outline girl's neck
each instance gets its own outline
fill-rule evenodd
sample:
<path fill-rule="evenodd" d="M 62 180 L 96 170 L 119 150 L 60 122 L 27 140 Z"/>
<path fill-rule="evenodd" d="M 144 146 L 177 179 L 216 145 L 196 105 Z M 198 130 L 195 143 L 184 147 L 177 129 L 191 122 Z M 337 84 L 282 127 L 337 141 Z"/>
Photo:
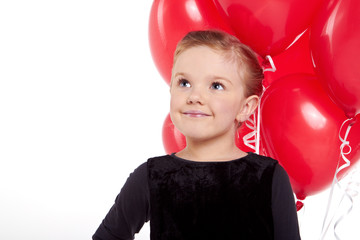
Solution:
<path fill-rule="evenodd" d="M 236 145 L 234 141 L 229 141 L 228 143 L 215 141 L 216 142 L 209 141 L 205 142 L 201 141 L 193 141 L 187 138 L 187 146 L 181 151 L 177 153 L 176 152 L 176 156 L 186 159 L 196 161 L 227 161 L 237 159 L 243 157 L 248 154 L 239 149 Z"/>

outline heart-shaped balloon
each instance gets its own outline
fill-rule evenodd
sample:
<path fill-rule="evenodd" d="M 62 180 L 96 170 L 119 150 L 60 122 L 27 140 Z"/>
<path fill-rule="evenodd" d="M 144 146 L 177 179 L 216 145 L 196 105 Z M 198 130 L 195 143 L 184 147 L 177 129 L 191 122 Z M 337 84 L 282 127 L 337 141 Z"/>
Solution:
<path fill-rule="evenodd" d="M 278 54 L 284 50 L 294 41 L 296 37 L 308 28 L 312 22 L 317 10 L 321 7 L 323 0 L 233 0 L 214 0 L 215 3 L 221 15 L 228 21 L 235 33 L 241 41 L 253 48 L 259 54 L 263 56 L 269 55 L 273 56 Z"/>
<path fill-rule="evenodd" d="M 219 14 L 212 1 L 204 0 L 155 0 L 153 3 L 150 14 L 149 25 L 149 40 L 151 53 L 156 66 L 158 70 L 166 82 L 169 84 L 171 79 L 171 72 L 173 61 L 173 54 L 177 44 L 189 31 L 200 30 L 217 29 L 232 33 L 231 29 L 224 21 Z"/>
<path fill-rule="evenodd" d="M 319 14 L 311 29 L 311 49 L 318 76 L 325 87 L 329 95 L 344 111 L 348 117 L 353 117 L 360 112 L 360 69 L 358 60 L 360 55 L 360 1 L 354 0 L 341 0 L 333 2 L 336 4 L 323 9 Z"/>
<path fill-rule="evenodd" d="M 264 92 L 261 104 L 261 141 L 268 155 L 278 160 L 287 172 L 290 178 L 293 189 L 299 199 L 303 199 L 307 196 L 322 190 L 329 186 L 332 182 L 339 159 L 340 149 L 339 131 L 342 124 L 346 119 L 341 109 L 334 104 L 328 96 L 315 76 L 304 74 L 291 75 L 277 80 Z M 352 150 L 348 157 L 353 165 L 360 157 L 360 122 L 358 121 L 353 125 L 348 138 Z M 348 168 L 341 172 L 343 175 L 349 168 Z"/>

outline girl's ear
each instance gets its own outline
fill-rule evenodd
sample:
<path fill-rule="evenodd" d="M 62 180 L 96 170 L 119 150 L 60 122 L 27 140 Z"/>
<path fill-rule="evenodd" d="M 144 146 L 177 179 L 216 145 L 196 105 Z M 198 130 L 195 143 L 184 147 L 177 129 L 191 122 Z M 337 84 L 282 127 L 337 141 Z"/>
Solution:
<path fill-rule="evenodd" d="M 246 99 L 242 105 L 240 110 L 237 116 L 236 115 L 236 120 L 240 123 L 245 122 L 253 113 L 257 107 L 259 103 L 259 97 L 256 95 L 252 95 Z"/>

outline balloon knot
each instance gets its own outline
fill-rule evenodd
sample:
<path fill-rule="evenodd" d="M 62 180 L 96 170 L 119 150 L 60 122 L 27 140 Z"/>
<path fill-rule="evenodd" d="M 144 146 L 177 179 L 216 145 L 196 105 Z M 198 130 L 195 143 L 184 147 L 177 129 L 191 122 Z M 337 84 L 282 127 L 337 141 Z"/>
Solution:
<path fill-rule="evenodd" d="M 349 122 L 349 126 L 353 126 L 357 121 L 357 119 L 358 118 L 354 117 L 350 119 Z"/>
<path fill-rule="evenodd" d="M 296 203 L 296 207 L 297 211 L 299 211 L 303 208 L 304 204 L 303 202 L 298 200 Z"/>

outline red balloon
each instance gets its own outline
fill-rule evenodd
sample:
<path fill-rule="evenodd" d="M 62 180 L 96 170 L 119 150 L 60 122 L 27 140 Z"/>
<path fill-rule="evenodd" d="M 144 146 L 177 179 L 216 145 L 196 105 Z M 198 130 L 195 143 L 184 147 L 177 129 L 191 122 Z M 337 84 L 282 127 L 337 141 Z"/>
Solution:
<path fill-rule="evenodd" d="M 278 54 L 287 48 L 295 39 L 295 38 L 309 27 L 317 11 L 322 4 L 322 0 L 234 0 L 214 0 L 214 1 L 223 17 L 227 20 L 240 40 L 251 47 L 262 56 L 269 55 L 273 56 Z"/>
<path fill-rule="evenodd" d="M 165 150 L 167 154 L 172 154 L 170 153 L 178 152 L 184 148 L 185 148 L 186 144 L 186 140 L 184 135 L 177 129 L 176 128 L 172 122 L 170 116 L 170 114 L 168 114 L 163 124 L 162 134 L 163 144 Z"/>
<path fill-rule="evenodd" d="M 212 1 L 204 0 L 155 0 L 153 3 L 150 14 L 149 27 L 149 40 L 152 56 L 156 66 L 162 76 L 167 83 L 170 83 L 171 77 L 171 72 L 173 60 L 173 56 L 177 43 L 190 31 L 198 30 L 217 29 L 232 33 L 231 29 L 224 21 L 219 14 Z"/>
<path fill-rule="evenodd" d="M 278 160 L 287 172 L 290 178 L 293 189 L 299 199 L 303 199 L 307 196 L 322 190 L 329 186 L 332 182 L 339 158 L 341 142 L 338 135 L 342 124 L 346 119 L 342 110 L 335 105 L 330 99 L 314 75 L 302 74 L 298 74 L 285 77 L 274 82 L 264 93 L 261 104 L 261 141 L 268 155 Z M 360 121 L 352 126 L 348 139 L 353 150 L 348 156 L 352 164 L 359 160 L 360 156 Z M 350 168 L 346 168 L 341 174 L 345 173 Z"/>
<path fill-rule="evenodd" d="M 338 0 L 334 5 L 327 8 L 320 12 L 318 17 L 311 28 L 311 49 L 317 73 L 329 95 L 344 111 L 349 118 L 353 117 L 360 112 L 360 69 L 358 60 L 360 55 L 360 1 L 356 0 Z"/>
<path fill-rule="evenodd" d="M 287 75 L 298 73 L 303 73 L 314 74 L 314 70 L 310 52 L 309 41 L 310 41 L 309 36 L 309 31 L 306 31 L 298 40 L 287 49 L 278 55 L 272 57 L 274 63 L 276 68 L 275 72 L 266 71 L 265 74 L 264 85 L 267 87 L 274 81 L 283 77 Z"/>

